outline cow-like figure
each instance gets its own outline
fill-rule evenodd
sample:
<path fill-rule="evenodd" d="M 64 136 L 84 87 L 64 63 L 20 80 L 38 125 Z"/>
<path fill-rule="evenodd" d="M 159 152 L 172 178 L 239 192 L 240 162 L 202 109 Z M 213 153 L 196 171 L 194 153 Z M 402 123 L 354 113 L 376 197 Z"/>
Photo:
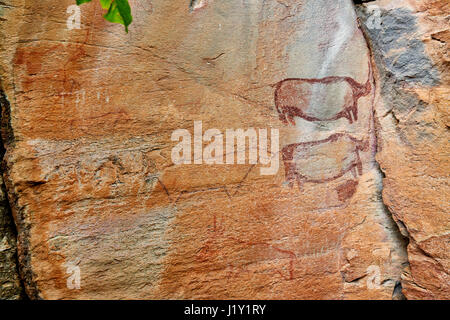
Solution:
<path fill-rule="evenodd" d="M 362 163 L 359 152 L 362 151 L 368 151 L 369 145 L 368 141 L 359 140 L 347 134 L 341 133 L 337 133 L 324 140 L 290 144 L 282 149 L 282 155 L 285 169 L 286 180 L 291 188 L 296 181 L 301 190 L 304 182 L 319 183 L 323 183 L 335 180 L 343 176 L 348 172 L 352 172 L 354 179 L 362 174 Z"/>
<path fill-rule="evenodd" d="M 367 82 L 362 84 L 350 77 L 332 76 L 317 79 L 297 78 L 290 78 L 282 80 L 275 85 L 276 90 L 274 96 L 276 108 L 279 114 L 280 120 L 287 124 L 295 125 L 295 121 L 294 117 L 300 117 L 308 121 L 333 121 L 341 118 L 345 118 L 351 123 L 358 120 L 358 100 L 362 97 L 369 95 L 372 89 L 371 78 L 372 80 L 372 67 L 369 61 L 369 76 Z"/>

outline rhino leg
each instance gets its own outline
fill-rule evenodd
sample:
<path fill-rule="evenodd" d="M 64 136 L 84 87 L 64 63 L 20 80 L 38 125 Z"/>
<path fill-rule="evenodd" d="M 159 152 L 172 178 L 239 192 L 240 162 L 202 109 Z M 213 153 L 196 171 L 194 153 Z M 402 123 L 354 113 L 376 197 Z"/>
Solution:
<path fill-rule="evenodd" d="M 352 174 L 355 179 L 358 177 L 356 169 L 356 166 L 352 166 L 351 171 Z"/>
<path fill-rule="evenodd" d="M 290 188 L 293 188 L 295 180 L 295 168 L 294 164 L 290 161 L 284 161 L 285 172 L 285 176 L 286 180 L 287 181 Z"/>
<path fill-rule="evenodd" d="M 297 173 L 296 178 L 297 184 L 299 188 L 299 191 L 303 191 L 303 181 L 299 175 Z"/>
<path fill-rule="evenodd" d="M 294 126 L 295 126 L 296 122 L 295 124 L 295 120 L 292 114 L 288 114 L 287 118 L 289 123 Z"/>
<path fill-rule="evenodd" d="M 363 170 L 362 163 L 359 153 L 359 152 L 358 148 L 355 152 L 356 152 L 356 157 L 357 159 L 356 166 L 358 170 L 358 174 L 361 176 L 363 174 Z"/>
<path fill-rule="evenodd" d="M 356 102 L 355 104 L 351 110 L 350 111 L 351 114 L 352 112 L 353 118 L 355 122 L 358 121 L 358 110 Z"/>
<path fill-rule="evenodd" d="M 353 123 L 352 112 L 352 110 L 351 109 L 347 109 L 347 111 L 345 113 L 345 117 L 349 122 L 351 124 Z"/>
<path fill-rule="evenodd" d="M 279 120 L 284 124 L 288 125 L 288 121 L 285 111 L 280 112 L 279 110 Z"/>

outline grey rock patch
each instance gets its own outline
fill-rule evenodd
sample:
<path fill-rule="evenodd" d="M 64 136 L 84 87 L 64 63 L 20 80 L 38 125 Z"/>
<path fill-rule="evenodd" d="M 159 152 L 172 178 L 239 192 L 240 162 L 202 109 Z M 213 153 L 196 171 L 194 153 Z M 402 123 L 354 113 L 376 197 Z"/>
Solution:
<path fill-rule="evenodd" d="M 380 8 L 381 12 L 379 25 L 375 26 L 367 22 L 371 15 L 365 6 L 359 6 L 358 10 L 358 14 L 365 26 L 369 36 L 375 49 L 380 51 L 380 56 L 383 64 L 396 81 L 428 86 L 432 86 L 438 84 L 440 80 L 438 71 L 433 66 L 432 62 L 425 52 L 425 47 L 422 41 L 418 37 L 417 19 L 411 11 L 403 8 L 399 9 L 385 10 Z"/>

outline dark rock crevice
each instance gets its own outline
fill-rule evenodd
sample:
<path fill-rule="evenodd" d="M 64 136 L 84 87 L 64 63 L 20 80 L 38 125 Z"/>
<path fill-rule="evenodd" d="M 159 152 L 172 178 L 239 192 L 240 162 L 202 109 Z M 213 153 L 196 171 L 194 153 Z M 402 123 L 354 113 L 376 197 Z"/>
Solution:
<path fill-rule="evenodd" d="M 385 226 L 389 231 L 391 239 L 400 255 L 405 257 L 406 261 L 408 261 L 408 253 L 407 248 L 410 240 L 404 224 L 396 219 L 394 214 L 390 211 L 383 198 L 383 182 L 386 176 L 375 157 L 375 165 L 381 178 L 378 197 L 382 205 L 382 211 L 384 215 Z M 378 72 L 385 72 L 383 69 L 383 57 L 379 54 L 376 53 L 377 51 L 373 41 L 374 36 L 367 27 L 365 23 L 368 17 L 365 7 L 362 3 L 370 1 L 354 1 L 359 24 L 367 44 L 374 67 Z M 402 291 L 402 284 L 401 280 L 403 271 L 409 267 L 409 263 L 405 262 L 401 266 L 403 270 L 398 275 L 392 295 L 392 299 L 397 300 L 406 300 L 406 298 Z M 376 151 L 378 153 L 381 149 L 379 133 L 380 131 L 376 110 L 374 109 L 373 113 Z M 381 93 L 382 95 L 386 85 L 380 82 Z M 378 87 L 379 77 L 374 76 L 374 82 Z"/>
<path fill-rule="evenodd" d="M 8 194 L 3 177 L 4 171 L 4 166 L 2 165 L 0 171 L 0 299 L 23 299 L 27 298 L 23 279 L 21 276 L 17 245 L 18 233 L 17 229 L 8 198 Z M 3 141 L 8 140 L 12 140 L 11 132 L 9 122 L 9 102 L 0 86 L 0 108 L 1 114 L 2 132 L 9 132 L 6 136 L 2 134 L 0 141 L 0 157 L 2 161 L 6 151 Z"/>

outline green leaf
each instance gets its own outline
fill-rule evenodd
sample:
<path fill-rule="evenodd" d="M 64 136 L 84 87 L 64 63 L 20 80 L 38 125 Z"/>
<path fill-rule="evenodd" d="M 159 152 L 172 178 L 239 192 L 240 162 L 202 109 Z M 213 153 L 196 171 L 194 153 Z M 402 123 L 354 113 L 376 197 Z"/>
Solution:
<path fill-rule="evenodd" d="M 125 27 L 126 32 L 128 33 L 128 27 L 131 23 L 133 19 L 131 13 L 131 8 L 128 2 L 128 0 L 114 0 L 113 4 L 115 4 L 118 10 L 123 22 L 122 23 Z"/>
<path fill-rule="evenodd" d="M 132 23 L 131 9 L 129 5 L 127 0 L 113 0 L 111 3 L 107 13 L 105 14 L 104 18 L 108 21 L 114 23 L 118 23 L 124 25 L 127 33 L 128 33 L 128 26 Z"/>
<path fill-rule="evenodd" d="M 111 2 L 114 0 L 100 0 L 101 5 L 103 9 L 109 9 L 111 5 Z"/>
<path fill-rule="evenodd" d="M 108 10 L 104 17 L 108 21 L 114 23 L 118 23 L 124 25 L 127 33 L 128 33 L 128 27 L 132 22 L 133 19 L 131 13 L 131 8 L 127 0 L 100 0 L 100 5 L 101 3 L 102 8 Z M 76 0 L 77 5 L 80 5 L 84 3 L 90 2 L 93 0 Z"/>

